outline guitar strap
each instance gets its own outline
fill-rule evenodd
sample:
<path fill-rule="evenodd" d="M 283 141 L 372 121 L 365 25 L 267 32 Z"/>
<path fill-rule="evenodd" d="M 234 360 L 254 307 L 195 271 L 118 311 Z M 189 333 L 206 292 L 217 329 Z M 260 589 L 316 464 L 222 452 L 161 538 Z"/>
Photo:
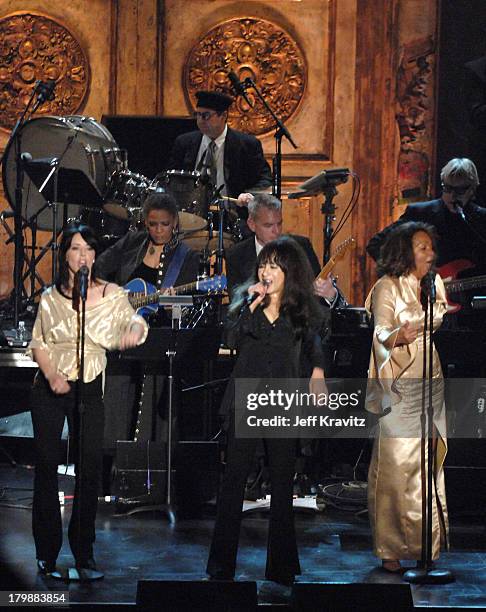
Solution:
<path fill-rule="evenodd" d="M 190 249 L 186 244 L 181 242 L 176 248 L 173 256 L 167 269 L 166 274 L 160 286 L 166 288 L 169 287 L 174 286 L 181 270 L 183 264 L 186 256 Z"/>

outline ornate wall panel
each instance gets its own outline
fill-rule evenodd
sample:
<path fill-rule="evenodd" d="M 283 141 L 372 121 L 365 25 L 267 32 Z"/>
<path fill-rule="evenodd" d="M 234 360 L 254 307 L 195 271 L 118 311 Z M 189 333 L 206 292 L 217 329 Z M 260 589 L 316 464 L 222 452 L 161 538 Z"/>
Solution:
<path fill-rule="evenodd" d="M 268 0 L 240 2 L 229 0 L 72 0 L 63 3 L 50 0 L 3 0 L 0 6 L 0 18 L 21 11 L 41 14 L 65 28 L 79 45 L 89 67 L 90 81 L 83 99 L 75 83 L 73 91 L 82 100 L 79 112 L 100 119 L 103 114 L 161 114 L 169 116 L 186 116 L 192 111 L 191 94 L 197 84 L 197 70 L 203 63 L 204 40 L 218 45 L 213 29 L 237 20 L 239 30 L 218 43 L 224 48 L 223 57 L 241 78 L 248 71 L 266 89 L 279 114 L 288 117 L 286 124 L 299 147 L 295 152 L 284 140 L 283 153 L 284 191 L 293 190 L 301 181 L 330 166 L 346 166 L 360 173 L 363 186 L 360 202 L 337 242 L 353 234 L 359 241 L 358 251 L 339 265 L 340 284 L 355 303 L 360 304 L 373 278 L 374 265 L 364 255 L 364 246 L 371 235 L 399 213 L 398 196 L 400 192 L 399 173 L 409 155 L 404 141 L 400 160 L 400 131 L 397 116 L 402 112 L 414 123 L 413 160 L 421 168 L 417 153 L 433 161 L 434 99 L 435 66 L 427 50 L 415 54 L 416 42 L 434 39 L 436 0 Z M 322 251 L 321 198 L 284 201 L 285 229 L 309 235 L 319 255 Z M 426 131 L 421 131 L 419 113 L 402 111 L 408 100 L 399 101 L 397 84 L 405 73 L 405 86 L 409 84 L 408 75 L 422 79 L 422 57 L 426 57 L 428 86 L 425 99 L 414 100 L 414 106 L 427 105 Z M 244 31 L 245 18 L 247 24 L 264 23 L 267 32 L 275 32 L 275 41 L 286 40 L 293 48 L 268 59 L 266 50 L 259 50 L 254 34 Z M 13 247 L 4 245 L 5 232 L 0 226 L 0 295 L 11 286 Z M 265 121 L 243 112 L 238 128 L 265 132 Z M 340 186 L 335 200 L 339 219 L 351 194 L 351 183 Z M 269 159 L 274 152 L 274 138 L 270 132 L 260 137 Z M 222 84 L 219 70 L 212 69 L 207 84 Z M 0 128 L 0 151 L 9 133 Z M 426 180 L 422 177 L 418 183 L 422 191 Z M 24 70 L 22 79 L 32 78 Z M 294 60 L 286 66 L 285 61 L 292 56 Z M 398 70 L 403 57 L 403 71 Z M 284 65 L 285 79 L 280 78 Z"/>
<path fill-rule="evenodd" d="M 242 17 L 227 21 L 214 27 L 196 43 L 190 51 L 184 67 L 183 89 L 190 107 L 194 110 L 196 102 L 195 94 L 199 89 L 220 90 L 225 93 L 232 94 L 227 75 L 231 69 L 242 83 L 247 79 L 256 84 L 261 91 L 261 95 L 270 105 L 279 118 L 285 123 L 295 114 L 304 97 L 307 79 L 307 64 L 303 52 L 290 34 L 277 24 L 263 19 Z M 275 131 L 275 122 L 253 87 L 248 87 L 246 95 L 247 99 L 241 96 L 236 98 L 229 112 L 230 127 L 260 136 Z"/>
<path fill-rule="evenodd" d="M 2 101 L 8 103 L 10 109 L 7 120 L 11 123 L 20 110 L 21 103 L 37 78 L 53 78 L 58 82 L 55 101 L 40 108 L 39 114 L 64 114 L 74 112 L 99 118 L 109 109 L 112 2 L 103 0 L 72 0 L 68 2 L 54 2 L 46 0 L 4 0 L 0 5 L 0 24 L 7 24 L 4 18 L 8 17 L 8 34 L 0 33 L 0 44 L 4 52 L 6 44 L 12 47 L 8 61 L 0 62 L 0 78 L 4 77 L 14 86 L 8 90 L 7 98 L 3 95 Z M 0 227 L 0 298 L 10 291 L 12 284 L 13 256 L 13 244 L 4 245 L 8 235 L 4 227 Z M 43 279 L 50 279 L 50 257 L 46 256 L 38 266 Z M 9 16 L 20 13 L 29 13 L 40 16 L 30 22 Z M 4 127 L 0 132 L 0 153 L 4 148 L 10 132 Z M 39 231 L 38 242 L 40 248 L 48 239 L 48 234 Z M 2 197 L 4 191 L 0 185 L 0 208 L 9 207 Z M 19 91 L 18 96 L 11 105 L 13 93 Z M 15 67 L 12 73 L 9 67 Z M 12 226 L 10 218 L 7 223 Z"/>
<path fill-rule="evenodd" d="M 225 0 L 202 2 L 198 0 L 164 0 L 165 41 L 164 78 L 164 111 L 166 115 L 185 115 L 192 111 L 193 94 L 198 85 L 229 85 L 224 76 L 224 59 L 228 59 L 228 70 L 233 69 L 241 76 L 254 76 L 257 83 L 269 96 L 269 101 L 278 113 L 288 117 L 286 124 L 299 147 L 296 153 L 285 140 L 283 146 L 284 154 L 297 154 L 300 160 L 316 156 L 321 164 L 330 157 L 332 149 L 333 39 L 328 32 L 335 27 L 331 23 L 333 3 L 319 0 L 306 0 L 302 2 L 247 2 L 243 4 Z M 260 114 L 259 120 L 248 119 L 248 127 L 260 133 L 268 131 L 270 123 Z M 270 153 L 274 150 L 273 134 L 262 137 L 265 151 Z M 235 112 L 233 119 L 236 127 L 244 127 L 245 120 L 237 121 Z M 285 87 L 277 87 L 283 80 Z M 246 112 L 237 113 L 244 117 Z M 282 68 L 286 74 L 282 78 Z M 217 31 L 223 38 L 216 36 Z"/>
<path fill-rule="evenodd" d="M 40 109 L 39 114 L 62 115 L 74 114 L 81 108 L 89 86 L 89 64 L 83 49 L 72 33 L 63 25 L 48 17 L 33 13 L 17 13 L 0 19 L 0 127 L 10 129 L 24 110 L 36 86 L 38 80 L 51 80 L 55 82 L 56 90 L 52 100 L 47 100 Z"/>

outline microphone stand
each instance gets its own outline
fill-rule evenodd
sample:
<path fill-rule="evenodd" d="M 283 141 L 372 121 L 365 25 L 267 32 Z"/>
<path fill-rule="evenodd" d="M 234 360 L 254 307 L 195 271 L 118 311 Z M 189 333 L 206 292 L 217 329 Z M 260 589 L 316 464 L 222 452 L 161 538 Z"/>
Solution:
<path fill-rule="evenodd" d="M 83 276 L 78 273 L 79 302 L 81 307 L 80 328 L 80 371 L 76 385 L 74 418 L 78 420 L 78 463 L 76 469 L 77 495 L 76 494 L 77 517 L 77 547 L 79 552 L 81 543 L 81 524 L 83 493 L 83 467 L 84 433 L 84 420 L 85 414 L 84 391 L 85 337 L 85 321 L 87 292 L 89 281 L 89 275 Z M 78 581 L 87 582 L 97 580 L 104 577 L 103 573 L 91 568 L 75 568 L 68 568 L 66 577 L 68 581 Z"/>
<path fill-rule="evenodd" d="M 483 245 L 486 245 L 486 239 L 478 230 L 466 217 L 464 210 L 464 206 L 460 200 L 454 200 L 453 204 L 457 212 L 463 221 L 473 232 L 479 239 Z M 470 200 L 466 201 L 466 205 L 468 204 Z"/>
<path fill-rule="evenodd" d="M 285 136 L 294 148 L 294 150 L 298 148 L 293 140 L 289 131 L 267 102 L 265 98 L 253 80 L 248 77 L 242 84 L 245 89 L 253 88 L 258 97 L 275 122 L 276 153 L 272 160 L 272 194 L 279 199 L 281 198 L 281 183 L 282 179 L 281 172 L 281 163 L 282 155 L 281 153 L 282 139 Z"/>
<path fill-rule="evenodd" d="M 433 384 L 433 364 L 434 356 L 433 331 L 434 305 L 436 301 L 435 279 L 433 273 L 428 273 L 423 279 L 421 290 L 422 305 L 425 312 L 423 336 L 423 353 L 422 401 L 421 422 L 421 466 L 425 466 L 426 473 L 422 470 L 421 482 L 422 488 L 422 544 L 421 559 L 416 568 L 406 571 L 403 575 L 403 580 L 415 584 L 448 584 L 455 580 L 451 571 L 443 569 L 433 569 L 432 552 L 433 524 L 433 498 L 435 494 L 435 470 L 436 464 L 434 427 Z"/>

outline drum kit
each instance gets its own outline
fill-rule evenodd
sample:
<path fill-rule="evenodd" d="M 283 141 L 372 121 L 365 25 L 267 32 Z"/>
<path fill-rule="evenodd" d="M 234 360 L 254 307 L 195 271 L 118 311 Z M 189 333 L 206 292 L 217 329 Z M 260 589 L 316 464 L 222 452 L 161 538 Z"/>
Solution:
<path fill-rule="evenodd" d="M 59 206 L 54 207 L 56 218 L 54 222 L 52 206 L 40 192 L 28 173 L 24 173 L 22 217 L 27 225 L 35 224 L 36 229 L 52 231 L 54 225 L 60 229 L 71 220 L 83 220 L 94 228 L 105 249 L 129 231 L 135 231 L 143 227 L 143 205 L 146 198 L 153 192 L 166 192 L 174 195 L 179 211 L 179 227 L 183 239 L 193 249 L 214 251 L 218 242 L 218 231 L 211 231 L 218 219 L 220 209 L 211 200 L 214 188 L 200 172 L 169 169 L 151 179 L 128 170 L 127 152 L 120 149 L 110 132 L 101 124 L 89 117 L 76 115 L 63 117 L 37 117 L 25 123 L 17 137 L 21 144 L 20 150 L 29 154 L 33 160 L 57 160 L 58 169 L 76 169 L 82 171 L 96 188 L 102 198 L 95 203 L 83 200 L 82 205 L 74 204 L 59 197 Z M 16 166 L 15 147 L 11 147 L 4 158 L 3 177 L 5 194 L 11 205 L 15 208 Z M 223 227 L 223 243 L 226 248 L 240 239 L 237 214 L 227 202 L 225 206 L 226 212 Z"/>

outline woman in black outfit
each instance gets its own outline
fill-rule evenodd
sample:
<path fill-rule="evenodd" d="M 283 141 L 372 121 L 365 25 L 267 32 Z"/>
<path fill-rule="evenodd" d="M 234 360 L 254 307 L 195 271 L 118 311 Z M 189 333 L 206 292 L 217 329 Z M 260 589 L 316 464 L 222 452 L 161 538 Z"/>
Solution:
<path fill-rule="evenodd" d="M 252 284 L 239 291 L 229 309 L 228 346 L 238 349 L 238 357 L 223 403 L 229 413 L 227 461 L 218 503 L 218 510 L 207 568 L 208 573 L 212 579 L 234 579 L 245 483 L 252 461 L 258 439 L 239 438 L 235 436 L 234 383 L 237 378 L 281 379 L 311 377 L 311 387 L 324 380 L 323 359 L 320 340 L 316 332 L 320 309 L 313 293 L 313 275 L 303 251 L 295 241 L 287 237 L 282 237 L 267 244 L 259 254 Z M 272 489 L 267 554 L 266 579 L 289 585 L 300 572 L 293 517 L 292 502 L 296 452 L 296 439 L 264 439 L 268 458 Z M 248 295 L 259 294 L 250 305 L 246 305 Z"/>

